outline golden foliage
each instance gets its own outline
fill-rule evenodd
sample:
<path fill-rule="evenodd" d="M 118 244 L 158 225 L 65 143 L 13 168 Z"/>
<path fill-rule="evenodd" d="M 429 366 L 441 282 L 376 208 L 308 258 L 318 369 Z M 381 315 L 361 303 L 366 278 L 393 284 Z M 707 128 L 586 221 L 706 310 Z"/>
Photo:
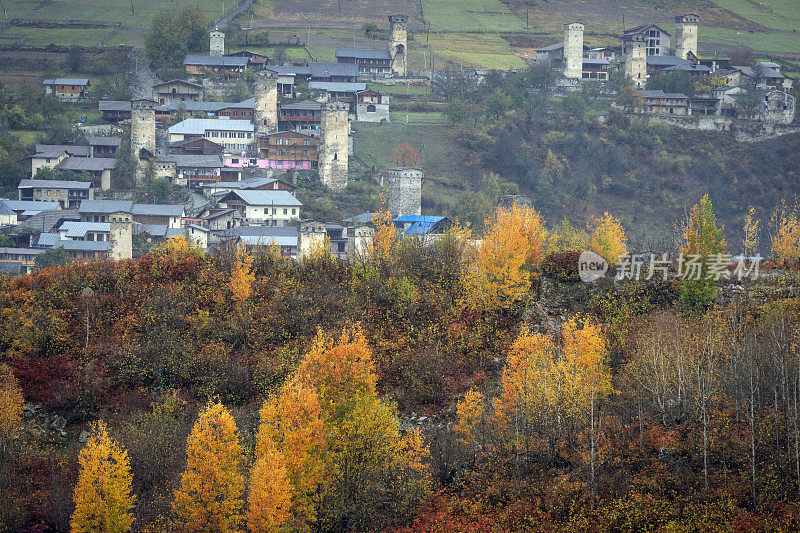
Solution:
<path fill-rule="evenodd" d="M 486 219 L 487 230 L 482 242 L 473 253 L 470 262 L 464 270 L 464 282 L 466 303 L 472 307 L 483 307 L 487 309 L 508 309 L 525 297 L 530 289 L 533 270 L 542 261 L 547 234 L 540 216 L 532 207 L 514 205 L 509 209 L 498 207 L 495 213 Z"/>
<path fill-rule="evenodd" d="M 547 240 L 547 253 L 570 251 L 583 251 L 588 249 L 590 237 L 586 230 L 573 226 L 565 217 L 560 224 L 556 226 L 551 230 Z"/>
<path fill-rule="evenodd" d="M 697 254 L 705 261 L 709 255 L 722 253 L 726 250 L 727 244 L 723 235 L 723 229 L 717 227 L 715 214 L 708 193 L 698 203 L 694 205 L 688 218 L 684 223 L 682 230 L 684 242 L 681 251 L 684 255 L 691 254 Z"/>
<path fill-rule="evenodd" d="M 242 249 L 238 255 L 237 261 L 235 262 L 228 285 L 229 290 L 231 291 L 233 300 L 239 302 L 247 300 L 250 296 L 252 292 L 252 284 L 255 279 L 255 273 L 252 267 L 252 256 Z"/>
<path fill-rule="evenodd" d="M 800 222 L 798 219 L 798 206 L 789 206 L 783 201 L 772 217 L 773 235 L 771 241 L 773 258 L 777 261 L 785 263 L 795 263 L 800 261 Z"/>
<path fill-rule="evenodd" d="M 746 257 L 750 257 L 754 256 L 758 253 L 760 228 L 760 221 L 755 216 L 755 208 L 750 206 L 744 222 L 743 230 L 744 234 L 743 247 L 743 252 Z"/>
<path fill-rule="evenodd" d="M 291 508 L 294 490 L 288 476 L 285 458 L 276 448 L 270 439 L 265 439 L 261 444 L 261 452 L 257 458 L 251 474 L 250 490 L 248 501 L 247 523 L 249 531 L 256 533 L 266 533 L 276 531 L 284 524 L 291 515 Z"/>
<path fill-rule="evenodd" d="M 397 237 L 393 222 L 393 217 L 389 212 L 385 205 L 385 197 L 381 195 L 381 200 L 382 208 L 374 213 L 372 217 L 372 222 L 375 228 L 370 251 L 373 259 L 380 261 L 388 261 L 390 260 L 397 245 Z"/>
<path fill-rule="evenodd" d="M 9 438 L 18 430 L 21 422 L 24 403 L 24 398 L 18 382 L 10 368 L 4 364 L 0 366 L 0 442 Z"/>
<path fill-rule="evenodd" d="M 478 430 L 484 416 L 483 397 L 481 393 L 473 388 L 466 393 L 464 398 L 457 403 L 457 423 L 453 430 L 462 437 L 460 440 L 464 443 L 476 442 Z"/>
<path fill-rule="evenodd" d="M 242 517 L 241 512 L 243 504 L 244 479 L 240 471 L 241 451 L 234 420 L 226 408 L 220 403 L 209 403 L 201 413 L 189 436 L 187 446 L 187 467 L 181 478 L 181 488 L 175 492 L 174 511 L 178 519 L 178 529 L 187 532 L 204 532 L 208 531 L 225 532 L 238 531 Z"/>
<path fill-rule="evenodd" d="M 616 264 L 620 257 L 627 254 L 627 238 L 623 227 L 618 219 L 607 212 L 601 217 L 595 218 L 589 225 L 591 235 L 589 243 L 589 249 L 606 259 L 611 265 Z"/>
<path fill-rule="evenodd" d="M 119 446 L 109 437 L 106 425 L 100 421 L 79 455 L 80 471 L 74 494 L 74 500 L 76 507 L 71 520 L 71 533 L 108 532 L 125 532 L 130 530 L 134 520 L 131 510 L 136 497 L 131 494 L 132 477 L 127 452 Z"/>

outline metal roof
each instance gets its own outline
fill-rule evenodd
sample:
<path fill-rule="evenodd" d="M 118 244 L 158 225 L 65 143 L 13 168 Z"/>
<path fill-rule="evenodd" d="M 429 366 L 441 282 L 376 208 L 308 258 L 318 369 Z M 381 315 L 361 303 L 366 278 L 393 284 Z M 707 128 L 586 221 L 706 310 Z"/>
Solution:
<path fill-rule="evenodd" d="M 132 210 L 132 214 L 145 216 L 149 215 L 154 216 L 166 216 L 179 217 L 184 215 L 184 204 L 171 204 L 167 205 L 157 204 L 133 204 Z"/>
<path fill-rule="evenodd" d="M 113 136 L 95 136 L 89 138 L 89 146 L 120 146 L 121 142 L 121 138 Z"/>
<path fill-rule="evenodd" d="M 300 102 L 294 103 L 281 104 L 279 109 L 286 110 L 321 110 L 321 103 L 317 101 L 309 100 L 305 100 Z M 320 83 L 318 82 L 311 82 L 314 83 Z"/>
<path fill-rule="evenodd" d="M 410 234 L 428 234 L 437 224 L 446 219 L 446 217 L 440 216 L 412 215 L 405 215 L 397 217 L 393 221 L 393 223 L 411 223 L 410 227 L 403 233 Z"/>
<path fill-rule="evenodd" d="M 223 165 L 221 157 L 218 155 L 204 155 L 182 154 L 171 154 L 159 158 L 157 161 L 174 162 L 177 167 L 208 168 L 221 168 Z"/>
<path fill-rule="evenodd" d="M 110 170 L 116 168 L 116 160 L 113 158 L 95 158 L 73 157 L 68 157 L 54 167 L 63 170 L 88 171 L 97 171 Z"/>
<path fill-rule="evenodd" d="M 311 71 L 308 65 L 293 65 L 289 66 L 281 65 L 267 65 L 263 68 L 281 75 L 288 76 L 311 76 Z"/>
<path fill-rule="evenodd" d="M 644 24 L 624 31 L 623 34 L 628 35 L 638 34 L 643 32 L 651 28 L 655 28 L 667 35 L 672 35 L 666 31 L 654 24 Z"/>
<path fill-rule="evenodd" d="M 197 135 L 205 135 L 206 131 L 210 130 L 221 131 L 235 131 L 254 132 L 254 125 L 250 120 L 234 119 L 210 119 L 188 118 L 172 126 L 168 130 L 170 134 Z"/>
<path fill-rule="evenodd" d="M 133 202 L 128 200 L 82 200 L 79 207 L 79 213 L 95 213 L 132 212 L 133 206 Z"/>
<path fill-rule="evenodd" d="M 65 237 L 73 238 L 84 237 L 89 232 L 110 232 L 110 223 L 106 222 L 90 222 L 66 221 L 59 227 L 59 233 L 65 233 Z"/>
<path fill-rule="evenodd" d="M 99 111 L 131 111 L 131 101 L 100 100 L 98 104 Z"/>
<path fill-rule="evenodd" d="M 23 179 L 18 186 L 19 189 L 26 188 L 39 188 L 62 189 L 89 189 L 93 187 L 92 183 L 88 181 L 55 180 L 54 180 Z"/>
<path fill-rule="evenodd" d="M 164 86 L 174 84 L 179 84 L 189 86 L 193 88 L 200 89 L 201 91 L 205 88 L 200 84 L 194 83 L 183 80 L 178 79 L 174 79 L 168 81 L 153 85 L 153 89 Z"/>
<path fill-rule="evenodd" d="M 356 93 L 366 89 L 366 83 L 356 82 L 324 82 L 314 81 L 309 83 L 309 88 L 321 90 L 328 92 Z"/>
<path fill-rule="evenodd" d="M 298 235 L 298 228 L 294 226 L 237 226 L 237 227 L 214 232 L 222 238 L 233 238 L 243 236 L 266 236 L 289 237 L 296 239 Z"/>
<path fill-rule="evenodd" d="M 68 251 L 93 251 L 106 252 L 110 250 L 110 241 L 90 241 L 68 240 L 62 240 L 56 244 L 56 247 L 62 247 Z"/>
<path fill-rule="evenodd" d="M 684 71 L 707 72 L 705 73 L 711 72 L 711 68 L 705 65 L 698 64 L 698 65 L 691 64 L 689 65 L 674 65 L 663 69 L 664 72 L 677 71 Z"/>
<path fill-rule="evenodd" d="M 374 213 L 370 212 L 366 212 L 343 220 L 343 222 L 350 223 L 357 223 L 364 224 L 371 223 Z"/>
<path fill-rule="evenodd" d="M 42 253 L 46 250 L 28 248 L 8 247 L 0 247 L 0 254 L 6 254 L 4 253 L 15 254 L 20 254 L 37 255 Z"/>
<path fill-rule="evenodd" d="M 16 212 L 32 211 L 39 212 L 49 210 L 54 210 L 58 208 L 59 204 L 58 202 L 41 201 L 15 200 L 9 199 L 0 199 L 0 201 L 8 207 Z"/>
<path fill-rule="evenodd" d="M 40 144 L 35 144 L 35 150 L 38 157 L 40 153 L 41 155 L 58 153 L 57 156 L 64 152 L 73 156 L 86 157 L 90 157 L 90 147 L 82 145 L 62 145 Z"/>
<path fill-rule="evenodd" d="M 80 220 L 80 215 L 78 210 L 67 210 L 52 209 L 42 211 L 19 223 L 15 228 L 18 233 L 23 234 L 45 232 L 50 232 L 63 220 Z"/>
<path fill-rule="evenodd" d="M 231 182 L 223 182 L 207 183 L 202 185 L 201 188 L 210 189 L 229 189 L 231 190 L 236 189 L 241 190 L 252 189 L 278 181 L 276 178 L 254 177 L 239 181 Z"/>
<path fill-rule="evenodd" d="M 15 214 L 15 211 L 2 202 L 0 202 L 0 215 L 11 215 Z"/>
<path fill-rule="evenodd" d="M 643 90 L 645 91 L 640 91 L 643 97 L 648 98 L 658 98 L 681 99 L 689 99 L 686 95 L 682 93 L 666 93 L 661 90 Z"/>
<path fill-rule="evenodd" d="M 249 57 L 214 56 L 198 55 L 190 54 L 185 57 L 183 64 L 186 65 L 209 66 L 219 66 L 242 67 L 246 67 L 249 63 Z"/>
<path fill-rule="evenodd" d="M 694 64 L 690 61 L 676 56 L 660 55 L 655 55 L 651 56 L 647 56 L 646 59 L 647 65 L 667 67 L 667 66 L 682 65 L 690 65 Z"/>
<path fill-rule="evenodd" d="M 54 79 L 46 79 L 43 81 L 43 85 L 77 85 L 81 86 L 89 84 L 89 80 L 85 78 L 56 78 Z"/>
<path fill-rule="evenodd" d="M 254 236 L 246 235 L 238 237 L 241 243 L 247 245 L 268 245 L 291 246 L 298 246 L 298 241 L 297 237 L 273 236 L 269 236 L 265 235 L 261 236 Z"/>
<path fill-rule="evenodd" d="M 273 205 L 284 206 L 302 206 L 302 203 L 296 199 L 294 195 L 287 191 L 281 190 L 233 190 L 220 200 L 223 203 L 228 196 L 235 195 L 248 205 L 265 206 Z"/>
<path fill-rule="evenodd" d="M 39 234 L 35 237 L 32 245 L 30 246 L 37 248 L 50 248 L 54 246 L 61 240 L 59 233 L 54 233 L 44 232 Z"/>
<path fill-rule="evenodd" d="M 556 43 L 540 48 L 536 49 L 536 52 L 546 52 L 553 51 L 564 48 L 564 41 Z"/>
<path fill-rule="evenodd" d="M 337 48 L 335 52 L 335 57 L 363 59 L 382 59 L 391 60 L 391 54 L 389 50 L 385 49 L 353 49 Z"/>
<path fill-rule="evenodd" d="M 312 78 L 327 78 L 333 76 L 338 76 L 357 77 L 359 74 L 359 68 L 357 64 L 353 63 L 333 63 L 311 62 L 307 64 L 310 70 Z"/>
<path fill-rule="evenodd" d="M 582 58 L 582 63 L 584 64 L 603 65 L 609 65 L 610 63 L 608 59 L 606 58 Z"/>

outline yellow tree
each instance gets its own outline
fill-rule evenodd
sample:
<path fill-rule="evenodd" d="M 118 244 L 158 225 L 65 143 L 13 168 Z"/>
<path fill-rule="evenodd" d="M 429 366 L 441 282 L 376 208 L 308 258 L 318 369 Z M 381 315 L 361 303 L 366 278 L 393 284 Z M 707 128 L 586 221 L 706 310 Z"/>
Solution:
<path fill-rule="evenodd" d="M 372 222 L 375 228 L 370 250 L 372 258 L 380 262 L 390 262 L 397 244 L 397 237 L 393 222 L 393 218 L 386 206 L 386 201 L 383 195 L 381 195 L 381 209 L 375 212 L 372 217 Z"/>
<path fill-rule="evenodd" d="M 786 202 L 783 201 L 772 217 L 773 235 L 771 240 L 772 248 L 772 254 L 775 260 L 784 263 L 795 263 L 800 261 L 800 223 L 798 219 L 798 206 L 789 207 Z"/>
<path fill-rule="evenodd" d="M 500 207 L 484 222 L 487 229 L 482 241 L 474 251 L 469 265 L 464 270 L 464 282 L 467 304 L 473 307 L 483 307 L 487 309 L 509 309 L 524 298 L 530 289 L 534 268 L 540 264 L 543 256 L 547 233 L 539 214 L 531 207 L 514 204 L 510 210 Z"/>
<path fill-rule="evenodd" d="M 0 366 L 0 445 L 4 444 L 18 429 L 21 422 L 24 403 L 23 395 L 18 382 L 10 368 L 4 364 Z"/>
<path fill-rule="evenodd" d="M 681 298 L 690 311 L 697 311 L 705 309 L 713 300 L 716 295 L 716 285 L 709 272 L 709 267 L 715 258 L 721 258 L 725 253 L 727 246 L 723 233 L 723 229 L 717 226 L 716 218 L 710 198 L 707 194 L 693 208 L 682 229 L 683 237 L 683 244 L 680 250 L 685 263 L 683 269 L 685 274 L 681 288 Z M 692 271 L 690 265 L 693 261 L 700 267 Z"/>
<path fill-rule="evenodd" d="M 127 452 L 119 446 L 109 437 L 106 425 L 100 421 L 79 456 L 80 471 L 74 494 L 74 500 L 76 507 L 71 520 L 71 533 L 108 532 L 125 532 L 130 530 L 134 520 L 131 510 L 134 504 L 135 498 L 131 493 L 132 477 Z"/>
<path fill-rule="evenodd" d="M 202 411 L 189 436 L 187 446 L 187 467 L 181 478 L 181 488 L 175 492 L 173 510 L 178 519 L 178 530 L 189 532 L 203 532 L 210 531 L 225 532 L 238 531 L 242 516 L 244 480 L 240 472 L 241 451 L 234 420 L 226 408 L 220 403 L 209 403 Z"/>
<path fill-rule="evenodd" d="M 750 206 L 744 222 L 743 230 L 744 234 L 743 245 L 743 250 L 744 256 L 749 257 L 755 256 L 758 252 L 759 244 L 760 222 L 755 216 L 755 208 Z"/>
<path fill-rule="evenodd" d="M 570 251 L 583 251 L 588 249 L 590 236 L 585 230 L 575 227 L 565 217 L 561 223 L 551 230 L 547 242 L 547 253 Z"/>
<path fill-rule="evenodd" d="M 259 442 L 261 449 L 251 473 L 250 491 L 248 499 L 247 526 L 251 533 L 266 533 L 276 531 L 290 518 L 294 490 L 288 476 L 285 458 L 269 438 Z"/>
<path fill-rule="evenodd" d="M 589 243 L 589 249 L 606 259 L 611 265 L 616 264 L 620 257 L 627 254 L 627 238 L 623 227 L 618 219 L 607 212 L 601 217 L 595 219 L 588 225 L 591 232 Z"/>
<path fill-rule="evenodd" d="M 252 256 L 244 250 L 239 252 L 238 257 L 234 265 L 228 285 L 228 287 L 232 294 L 234 301 L 240 302 L 248 299 L 252 292 L 252 284 L 255 279 L 255 274 L 252 270 Z"/>
<path fill-rule="evenodd" d="M 462 443 L 469 445 L 477 441 L 483 424 L 485 413 L 483 402 L 483 395 L 475 389 L 471 389 L 457 404 L 457 423 L 453 430 L 460 435 Z"/>

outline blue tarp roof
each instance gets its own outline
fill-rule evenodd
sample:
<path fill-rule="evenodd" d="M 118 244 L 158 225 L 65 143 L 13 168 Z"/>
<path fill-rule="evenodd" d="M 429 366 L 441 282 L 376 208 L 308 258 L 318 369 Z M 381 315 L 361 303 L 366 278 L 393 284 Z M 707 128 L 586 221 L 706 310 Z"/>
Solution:
<path fill-rule="evenodd" d="M 427 234 L 433 229 L 435 225 L 446 218 L 442 216 L 410 215 L 404 215 L 394 219 L 393 223 L 411 223 L 410 227 L 404 232 L 407 234 Z"/>

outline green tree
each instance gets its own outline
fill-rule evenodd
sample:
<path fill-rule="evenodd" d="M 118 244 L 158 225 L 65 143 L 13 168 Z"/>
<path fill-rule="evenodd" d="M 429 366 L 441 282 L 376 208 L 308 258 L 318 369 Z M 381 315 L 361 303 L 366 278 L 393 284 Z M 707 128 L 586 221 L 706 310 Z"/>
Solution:
<path fill-rule="evenodd" d="M 59 246 L 59 247 L 50 249 L 41 254 L 37 255 L 34 261 L 35 269 L 38 270 L 52 266 L 58 266 L 67 264 L 68 260 L 69 260 L 66 252 L 63 247 Z"/>
<path fill-rule="evenodd" d="M 588 110 L 588 105 L 586 99 L 582 93 L 578 91 L 571 91 L 562 99 L 561 104 L 562 109 L 569 115 L 578 119 L 582 119 Z"/>
<path fill-rule="evenodd" d="M 668 93 L 682 93 L 688 96 L 694 96 L 695 92 L 695 86 L 689 73 L 682 71 L 675 71 L 673 72 L 667 72 L 651 76 L 648 78 L 646 86 L 648 90 L 661 90 Z"/>
<path fill-rule="evenodd" d="M 153 67 L 157 68 L 174 67 L 180 66 L 187 52 L 196 52 L 207 50 L 208 42 L 208 20 L 200 9 L 196 6 L 186 6 L 177 12 L 169 11 L 161 11 L 154 17 L 150 28 L 145 35 L 145 52 Z"/>
<path fill-rule="evenodd" d="M 456 99 L 448 102 L 443 111 L 443 113 L 447 118 L 448 122 L 451 124 L 461 124 L 469 121 L 471 114 L 467 103 L 460 99 Z"/>
<path fill-rule="evenodd" d="M 505 115 L 511 106 L 511 98 L 498 88 L 486 97 L 484 102 L 486 109 L 487 116 L 497 119 Z"/>
<path fill-rule="evenodd" d="M 723 259 L 727 246 L 722 229 L 716 225 L 716 218 L 710 198 L 707 193 L 693 208 L 682 228 L 683 244 L 681 248 L 682 258 L 682 271 L 684 275 L 681 286 L 681 299 L 688 312 L 693 313 L 703 312 L 713 301 L 717 293 L 716 284 L 721 272 L 712 267 Z"/>

